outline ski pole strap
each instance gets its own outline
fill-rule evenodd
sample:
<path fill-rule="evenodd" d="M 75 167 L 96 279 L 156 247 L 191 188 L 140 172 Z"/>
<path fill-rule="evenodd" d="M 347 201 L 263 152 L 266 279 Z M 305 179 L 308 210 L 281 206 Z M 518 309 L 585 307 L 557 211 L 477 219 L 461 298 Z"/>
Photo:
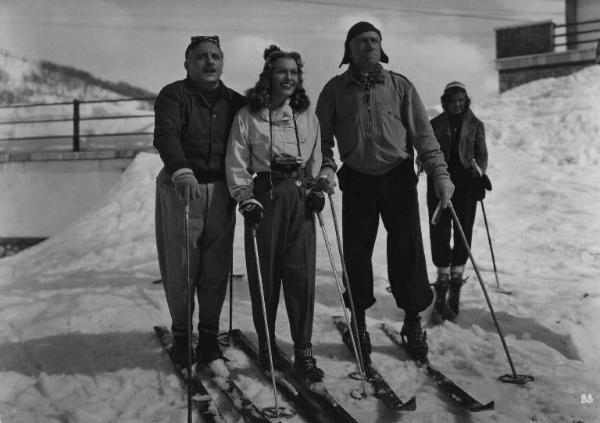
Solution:
<path fill-rule="evenodd" d="M 433 214 L 431 219 L 431 223 L 432 225 L 436 225 L 439 222 L 441 210 L 441 201 L 440 201 L 437 206 Z"/>

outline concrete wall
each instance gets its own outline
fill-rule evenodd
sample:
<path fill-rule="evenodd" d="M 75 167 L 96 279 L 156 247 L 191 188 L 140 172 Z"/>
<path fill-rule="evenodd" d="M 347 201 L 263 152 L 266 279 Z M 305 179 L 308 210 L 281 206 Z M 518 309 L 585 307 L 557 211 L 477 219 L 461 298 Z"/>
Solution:
<path fill-rule="evenodd" d="M 567 24 L 597 20 L 600 19 L 600 1 L 596 0 L 566 0 L 565 5 L 565 16 Z M 594 44 L 592 42 L 586 43 L 581 43 L 581 41 L 592 41 L 600 39 L 600 21 L 594 23 L 582 24 L 568 27 L 568 32 L 585 31 L 595 31 L 587 34 L 576 34 L 567 36 L 568 49 L 586 48 Z"/>
<path fill-rule="evenodd" d="M 586 21 L 597 19 L 600 19 L 600 1 L 596 0 L 577 0 L 577 4 L 575 16 L 577 22 Z"/>
<path fill-rule="evenodd" d="M 499 87 L 501 93 L 511 88 L 536 80 L 551 77 L 557 77 L 571 74 L 588 66 L 594 65 L 595 53 L 595 48 L 587 48 L 589 49 L 571 50 L 565 52 L 534 55 L 500 59 L 496 59 L 496 68 L 499 73 Z"/>
<path fill-rule="evenodd" d="M 507 26 L 495 29 L 496 47 L 496 57 L 501 58 L 544 53 L 553 52 L 554 48 L 553 33 L 554 35 L 554 25 L 552 21 L 543 21 L 538 23 Z"/>
<path fill-rule="evenodd" d="M 23 153 L 14 155 L 0 154 L 0 191 L 2 198 L 0 205 L 0 237 L 49 237 L 89 211 L 103 198 L 120 178 L 122 173 L 135 156 L 136 151 L 101 151 L 79 153 L 67 152 Z"/>

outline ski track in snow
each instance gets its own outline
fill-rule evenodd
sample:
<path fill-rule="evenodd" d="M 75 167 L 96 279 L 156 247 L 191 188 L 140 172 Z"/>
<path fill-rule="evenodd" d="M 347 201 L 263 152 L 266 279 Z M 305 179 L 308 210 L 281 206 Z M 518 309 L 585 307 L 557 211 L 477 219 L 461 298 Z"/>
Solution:
<path fill-rule="evenodd" d="M 481 402 L 496 401 L 496 410 L 470 414 L 452 407 L 429 381 L 377 327 L 385 321 L 400 329 L 403 316 L 388 291 L 384 229 L 380 229 L 373 259 L 377 302 L 368 313 L 374 363 L 403 400 L 417 396 L 417 410 L 400 415 L 389 411 L 376 399 L 354 400 L 349 394 L 361 384 L 345 377 L 356 368 L 329 316 L 343 314 L 320 228 L 318 236 L 317 279 L 313 348 L 319 364 L 325 371 L 325 385 L 342 405 L 361 422 L 600 422 L 600 342 L 597 323 L 600 319 L 600 243 L 597 238 L 600 233 L 600 67 L 593 67 L 569 77 L 536 81 L 481 104 L 475 111 L 486 125 L 490 155 L 489 173 L 494 188 L 485 201 L 501 287 L 513 295 L 498 294 L 480 207 L 473 235 L 473 253 L 482 275 L 518 373 L 534 375 L 536 380 L 520 387 L 499 382 L 496 378 L 511 371 L 471 265 L 458 320 L 427 329 L 432 363 Z M 1 423 L 186 422 L 186 395 L 152 332 L 152 325 L 170 322 L 161 285 L 150 283 L 159 277 L 154 240 L 154 178 L 162 164 L 155 154 L 140 154 L 124 173 L 122 179 L 96 209 L 54 237 L 15 256 L 0 260 L 0 419 Z M 241 351 L 224 349 L 232 376 L 259 408 L 274 405 L 270 387 Z M 245 276 L 234 280 L 233 325 L 254 336 Z M 277 328 L 278 344 L 291 355 L 292 349 L 284 303 L 280 303 Z M 234 274 L 245 274 L 242 223 L 238 217 L 234 257 Z M 207 387 L 229 422 L 241 421 L 215 385 L 207 381 Z M 425 181 L 419 184 L 423 236 L 432 280 L 425 198 Z M 330 210 L 323 212 L 330 241 L 335 246 L 335 235 Z M 220 322 L 223 329 L 228 328 L 228 299 Z M 335 196 L 337 212 L 341 212 L 340 195 Z M 422 313 L 426 323 L 431 310 Z M 304 421 L 298 416 L 286 421 Z"/>

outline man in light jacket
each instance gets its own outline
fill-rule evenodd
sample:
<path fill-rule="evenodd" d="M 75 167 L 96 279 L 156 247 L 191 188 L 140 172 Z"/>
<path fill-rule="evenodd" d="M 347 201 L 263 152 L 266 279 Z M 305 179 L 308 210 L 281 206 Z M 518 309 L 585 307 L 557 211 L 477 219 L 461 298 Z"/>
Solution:
<path fill-rule="evenodd" d="M 343 165 L 337 173 L 343 202 L 342 220 L 344 249 L 349 281 L 356 310 L 356 321 L 359 331 L 358 336 L 365 361 L 370 361 L 371 344 L 365 321 L 365 311 L 374 304 L 372 257 L 380 216 L 388 233 L 387 243 L 388 275 L 392 293 L 398 305 L 405 313 L 402 335 L 411 356 L 416 359 L 425 359 L 428 351 L 425 332 L 421 329 L 419 313 L 429 306 L 433 298 L 428 279 L 421 232 L 415 171 L 413 161 L 415 149 L 426 173 L 435 181 L 436 193 L 443 207 L 447 206 L 454 188 L 449 176 L 443 155 L 432 131 L 426 111 L 412 83 L 399 74 L 383 69 L 379 62 L 388 63 L 388 58 L 381 48 L 381 32 L 369 22 L 359 22 L 350 28 L 346 39 L 344 56 L 341 65 L 350 64 L 347 71 L 331 79 L 321 91 L 316 110 L 321 126 L 323 161 L 320 177 L 330 193 L 334 191 L 336 163 L 333 158 L 334 136 L 338 143 L 339 155 Z"/>

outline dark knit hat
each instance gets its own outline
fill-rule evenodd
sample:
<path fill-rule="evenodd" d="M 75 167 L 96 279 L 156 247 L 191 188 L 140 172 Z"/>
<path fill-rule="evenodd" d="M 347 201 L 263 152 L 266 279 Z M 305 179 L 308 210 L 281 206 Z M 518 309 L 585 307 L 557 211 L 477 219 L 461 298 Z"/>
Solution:
<path fill-rule="evenodd" d="M 377 33 L 381 41 L 382 37 L 380 30 L 370 23 L 368 22 L 362 21 L 355 24 L 349 29 L 345 42 L 345 49 L 343 58 L 339 66 L 340 67 L 345 64 L 349 64 L 351 61 L 349 45 L 350 41 L 356 36 L 365 32 L 373 31 Z M 389 59 L 381 47 L 381 54 L 380 61 L 384 63 L 388 63 Z"/>

